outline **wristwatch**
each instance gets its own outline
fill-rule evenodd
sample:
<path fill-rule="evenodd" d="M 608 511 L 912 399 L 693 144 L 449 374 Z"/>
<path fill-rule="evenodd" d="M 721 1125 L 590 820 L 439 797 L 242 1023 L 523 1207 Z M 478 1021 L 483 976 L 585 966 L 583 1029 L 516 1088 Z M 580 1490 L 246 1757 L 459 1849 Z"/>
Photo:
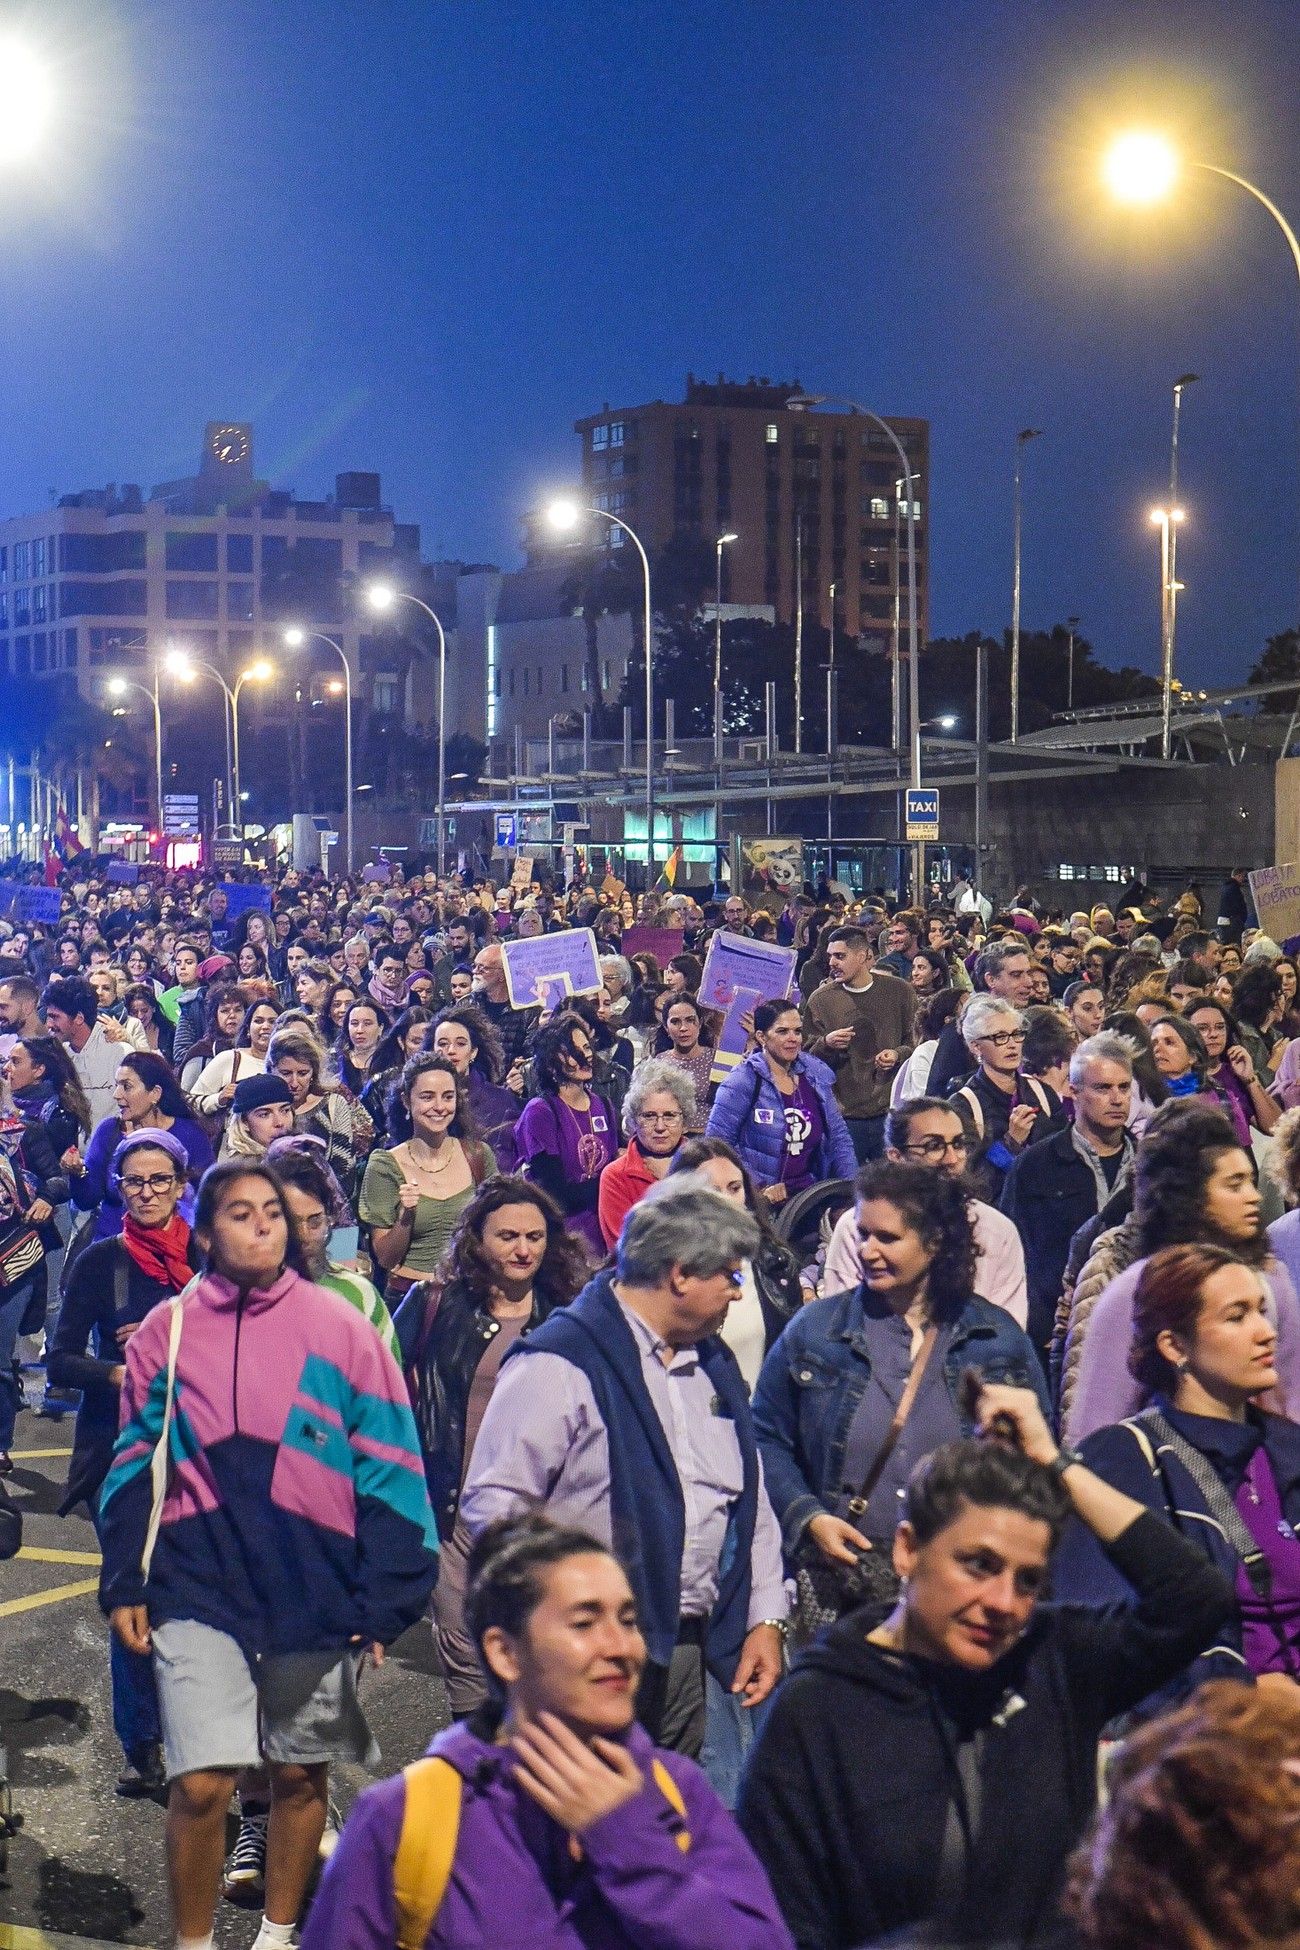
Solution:
<path fill-rule="evenodd" d="M 1086 1461 L 1081 1452 L 1070 1447 L 1062 1446 L 1053 1460 L 1047 1467 L 1050 1473 L 1060 1479 L 1069 1468 Z"/>

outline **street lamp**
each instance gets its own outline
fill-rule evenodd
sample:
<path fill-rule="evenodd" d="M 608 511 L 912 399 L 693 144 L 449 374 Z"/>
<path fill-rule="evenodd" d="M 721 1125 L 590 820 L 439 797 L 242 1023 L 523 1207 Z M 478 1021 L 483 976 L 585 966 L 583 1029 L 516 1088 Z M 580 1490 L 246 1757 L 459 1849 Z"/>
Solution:
<path fill-rule="evenodd" d="M 1161 553 L 1162 713 L 1161 747 L 1163 760 L 1171 758 L 1171 711 L 1173 685 L 1174 634 L 1173 627 L 1174 589 L 1172 566 L 1175 529 L 1185 518 L 1185 510 L 1178 506 L 1152 508 L 1150 522 L 1160 529 Z"/>
<path fill-rule="evenodd" d="M 911 787 L 919 788 L 921 781 L 921 753 L 919 687 L 919 642 L 918 631 L 915 523 L 917 503 L 915 479 L 907 452 L 894 430 L 881 416 L 851 400 L 830 400 L 825 397 L 799 394 L 787 400 L 787 409 L 793 411 L 808 410 L 820 404 L 836 405 L 862 416 L 884 433 L 894 448 L 902 467 L 902 479 L 907 511 L 909 670 L 909 706 L 911 733 Z M 924 842 L 915 842 L 913 857 L 913 898 L 920 901 L 924 886 Z"/>
<path fill-rule="evenodd" d="M 722 669 L 722 621 L 721 617 L 723 548 L 740 539 L 735 532 L 728 531 L 717 536 L 715 544 L 716 569 L 715 615 L 714 701 L 714 730 L 715 762 L 720 766 L 722 761 L 724 722 L 721 673 Z"/>
<path fill-rule="evenodd" d="M 1300 274 L 1300 238 L 1277 204 L 1256 185 L 1235 171 L 1195 158 L 1184 158 L 1166 137 L 1151 131 L 1129 131 L 1115 138 L 1102 159 L 1102 178 L 1116 200 L 1146 208 L 1166 199 L 1172 193 L 1185 166 L 1235 184 L 1258 202 L 1270 215 L 1282 233 L 1299 278 Z M 1176 407 L 1180 389 L 1197 375 L 1187 374 L 1175 384 Z"/>
<path fill-rule="evenodd" d="M 239 814 L 239 830 L 242 834 L 242 809 L 244 798 L 241 785 L 238 707 L 240 695 L 246 683 L 251 682 L 258 684 L 271 680 L 276 674 L 274 666 L 265 658 L 255 660 L 237 678 L 231 697 L 233 728 L 233 761 L 235 808 Z"/>
<path fill-rule="evenodd" d="M 48 68 L 32 47 L 16 35 L 8 34 L 0 38 L 0 166 L 23 161 L 35 151 L 52 117 L 54 102 L 54 92 Z"/>
<path fill-rule="evenodd" d="M 153 713 L 155 749 L 156 822 L 158 834 L 162 834 L 163 820 L 162 802 L 163 792 L 160 701 L 158 687 L 158 667 L 155 663 L 153 687 L 148 687 L 134 680 L 118 676 L 109 679 L 106 685 L 107 694 L 115 698 L 123 698 L 130 691 L 136 691 L 148 700 Z"/>
<path fill-rule="evenodd" d="M 1076 636 L 1082 620 L 1077 615 L 1067 616 L 1068 646 L 1067 710 L 1073 711 L 1073 686 L 1075 643 Z"/>
<path fill-rule="evenodd" d="M 440 881 L 444 874 L 446 770 L 445 761 L 447 736 L 445 712 L 446 642 L 444 627 L 435 611 L 420 598 L 382 582 L 368 584 L 365 594 L 368 605 L 379 614 L 388 613 L 399 600 L 409 602 L 419 609 L 431 620 L 437 633 L 439 649 L 438 719 L 439 723 L 438 757 L 437 843 L 436 852 L 437 875 Z"/>
<path fill-rule="evenodd" d="M 638 552 L 643 573 L 644 595 L 643 625 L 644 631 L 646 732 L 645 797 L 647 832 L 647 892 L 654 884 L 653 784 L 654 776 L 653 708 L 654 702 L 652 618 L 650 567 L 647 552 L 638 534 L 625 520 L 605 509 L 580 505 L 571 499 L 561 499 L 550 503 L 545 512 L 549 524 L 558 532 L 572 532 L 584 515 L 604 518 L 628 535 Z"/>
<path fill-rule="evenodd" d="M 1017 742 L 1019 733 L 1021 580 L 1022 536 L 1022 503 L 1021 488 L 1023 451 L 1029 441 L 1040 436 L 1043 430 L 1031 427 L 1023 429 L 1016 436 L 1014 483 L 1012 626 L 1010 679 L 1011 697 L 1011 742 Z"/>
<path fill-rule="evenodd" d="M 352 708 L 351 675 L 349 662 L 341 644 L 328 635 L 299 626 L 289 626 L 282 633 L 282 641 L 289 649 L 300 649 L 310 639 L 324 643 L 337 653 L 343 666 L 342 688 L 345 714 L 345 837 L 347 873 L 350 877 L 354 869 Z"/>
<path fill-rule="evenodd" d="M 210 676 L 223 692 L 223 723 L 226 751 L 226 784 L 232 818 L 229 823 L 234 824 L 233 816 L 237 802 L 237 795 L 232 754 L 231 725 L 234 703 L 234 695 L 224 676 L 216 667 L 202 659 L 193 658 L 188 652 L 175 648 L 167 652 L 163 662 L 168 673 L 187 683 L 195 681 L 200 672 Z"/>

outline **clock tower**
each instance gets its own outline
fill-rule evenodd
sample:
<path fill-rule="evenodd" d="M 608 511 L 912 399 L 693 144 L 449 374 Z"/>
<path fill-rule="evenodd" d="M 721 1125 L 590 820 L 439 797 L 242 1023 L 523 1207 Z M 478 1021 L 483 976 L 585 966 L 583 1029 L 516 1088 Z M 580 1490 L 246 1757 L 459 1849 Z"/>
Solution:
<path fill-rule="evenodd" d="M 212 421 L 206 425 L 200 473 L 207 479 L 223 480 L 236 486 L 251 485 L 253 477 L 252 428 L 250 424 L 231 421 Z"/>

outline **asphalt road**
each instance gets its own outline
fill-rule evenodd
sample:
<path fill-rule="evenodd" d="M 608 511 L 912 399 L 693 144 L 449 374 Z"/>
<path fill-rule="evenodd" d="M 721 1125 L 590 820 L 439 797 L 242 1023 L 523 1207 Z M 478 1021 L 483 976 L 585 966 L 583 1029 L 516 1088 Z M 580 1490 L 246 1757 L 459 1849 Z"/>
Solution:
<path fill-rule="evenodd" d="M 143 1945 L 165 1950 L 171 1943 L 164 1869 L 162 1808 L 152 1802 L 120 1800 L 112 1791 L 122 1760 L 112 1727 L 106 1624 L 96 1603 L 98 1554 L 94 1532 L 85 1517 L 56 1517 L 71 1443 L 71 1420 L 51 1421 L 24 1411 L 15 1437 L 12 1488 L 24 1516 L 24 1553 L 0 1568 L 0 1737 L 7 1741 L 13 1798 L 23 1826 L 10 1846 L 7 1881 L 0 1880 L 0 1950 L 40 1950 L 105 1943 Z M 394 1771 L 421 1752 L 446 1718 L 442 1686 L 432 1673 L 430 1634 L 420 1626 L 391 1649 L 383 1669 L 366 1673 L 362 1698 L 384 1756 L 383 1771 Z M 260 1912 L 221 1905 L 217 1921 L 217 1945 L 243 1950 L 252 1942 Z M 332 1795 L 344 1812 L 369 1777 L 361 1767 L 347 1767 L 332 1782 Z"/>

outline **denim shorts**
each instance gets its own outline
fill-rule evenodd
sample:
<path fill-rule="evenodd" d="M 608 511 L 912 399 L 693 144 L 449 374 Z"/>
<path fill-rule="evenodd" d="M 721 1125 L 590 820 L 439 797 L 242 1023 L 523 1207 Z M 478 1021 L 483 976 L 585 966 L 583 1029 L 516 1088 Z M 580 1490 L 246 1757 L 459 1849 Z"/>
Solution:
<path fill-rule="evenodd" d="M 357 1681 L 362 1655 L 331 1650 L 270 1655 L 250 1662 L 233 1637 L 195 1620 L 177 1620 L 160 1623 L 152 1632 L 154 1666 L 168 1779 L 199 1771 L 249 1768 L 265 1762 L 315 1765 L 345 1759 L 375 1766 L 380 1754 L 359 1704 Z"/>

